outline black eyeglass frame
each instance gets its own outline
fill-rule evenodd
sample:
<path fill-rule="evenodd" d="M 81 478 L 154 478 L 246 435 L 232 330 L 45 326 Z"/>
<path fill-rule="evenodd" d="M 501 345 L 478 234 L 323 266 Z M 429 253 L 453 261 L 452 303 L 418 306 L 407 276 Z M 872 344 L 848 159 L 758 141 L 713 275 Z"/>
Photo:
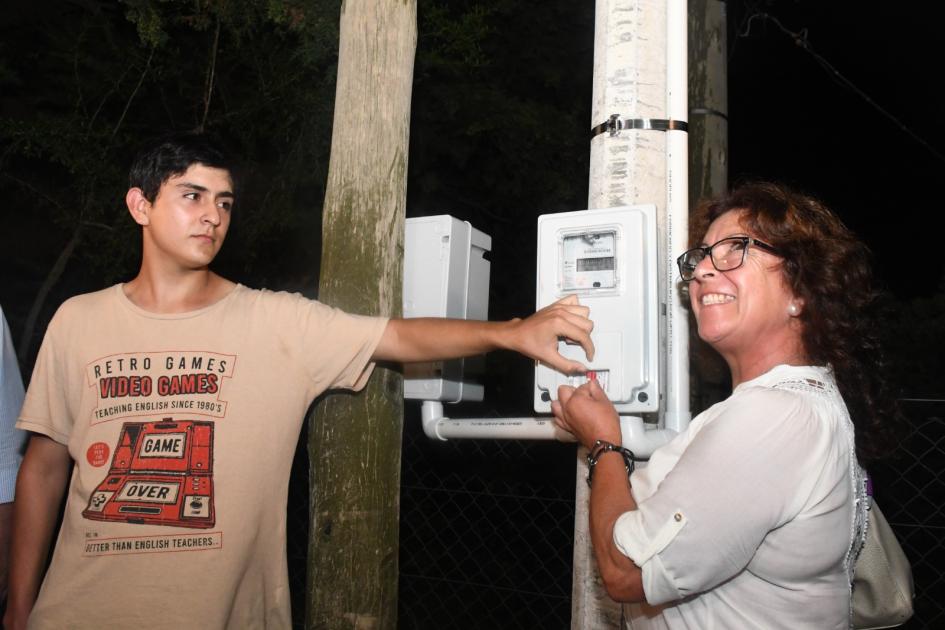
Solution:
<path fill-rule="evenodd" d="M 682 280 L 687 283 L 693 280 L 695 276 L 695 266 L 693 266 L 688 278 L 686 272 L 683 267 L 684 260 L 693 252 L 700 251 L 703 255 L 703 259 L 708 258 L 716 270 L 721 272 L 730 271 L 741 267 L 744 263 L 748 250 L 752 247 L 756 246 L 775 255 L 784 256 L 776 247 L 755 238 L 746 236 L 731 236 L 721 239 L 712 245 L 693 248 L 687 250 L 676 259 L 678 269 Z M 712 254 L 712 250 L 718 245 L 727 241 L 741 241 L 744 245 L 740 262 L 735 266 L 724 269 L 719 268 Z"/>

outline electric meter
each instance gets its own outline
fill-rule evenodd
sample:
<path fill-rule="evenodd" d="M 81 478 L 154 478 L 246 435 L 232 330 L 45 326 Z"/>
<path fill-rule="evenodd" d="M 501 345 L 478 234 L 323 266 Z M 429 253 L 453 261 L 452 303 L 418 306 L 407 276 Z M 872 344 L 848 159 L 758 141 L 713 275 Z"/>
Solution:
<path fill-rule="evenodd" d="M 591 373 L 587 375 L 565 375 L 544 365 L 535 367 L 534 407 L 537 412 L 548 412 L 561 384 L 577 386 L 595 377 L 620 413 L 655 412 L 659 405 L 659 342 L 656 208 L 652 204 L 541 215 L 538 220 L 537 309 L 541 308 L 569 295 L 577 295 L 582 304 L 589 307 L 594 326 L 591 336 L 596 348 L 595 359 L 589 363 L 581 346 L 560 342 L 559 353 L 587 365 Z"/>

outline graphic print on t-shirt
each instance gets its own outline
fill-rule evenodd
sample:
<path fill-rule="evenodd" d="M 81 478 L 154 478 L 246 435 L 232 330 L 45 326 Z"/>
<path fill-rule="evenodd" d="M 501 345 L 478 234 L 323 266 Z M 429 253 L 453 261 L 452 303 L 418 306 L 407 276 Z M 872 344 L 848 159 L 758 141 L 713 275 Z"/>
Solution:
<path fill-rule="evenodd" d="M 156 422 L 127 422 L 123 424 L 107 475 L 91 495 L 87 508 L 81 513 L 86 519 L 192 528 L 211 528 L 215 523 L 213 488 L 213 447 L 214 425 L 210 422 L 175 419 L 168 417 Z"/>
<path fill-rule="evenodd" d="M 88 363 L 85 369 L 86 385 L 97 401 L 88 418 L 89 425 L 101 427 L 87 447 L 87 473 L 97 469 L 101 472 L 81 516 L 90 521 L 208 530 L 216 526 L 213 469 L 215 422 L 226 421 L 228 402 L 224 394 L 224 382 L 234 376 L 236 355 L 196 349 L 131 352 L 102 356 Z M 134 528 L 137 533 L 114 538 L 116 532 L 110 529 L 108 549 L 88 548 L 87 553 L 141 552 L 168 549 L 216 548 L 222 542 L 214 538 L 193 547 L 191 540 L 165 539 L 144 528 Z M 85 535 L 92 541 L 103 541 L 102 533 L 92 529 Z"/>
<path fill-rule="evenodd" d="M 224 380 L 233 377 L 237 356 L 206 351 L 169 351 L 123 353 L 106 356 L 90 362 L 85 368 L 88 387 L 94 388 L 97 404 L 89 419 L 91 425 L 132 417 L 154 418 L 163 415 L 193 415 L 212 418 L 225 418 L 228 405 L 222 394 Z"/>

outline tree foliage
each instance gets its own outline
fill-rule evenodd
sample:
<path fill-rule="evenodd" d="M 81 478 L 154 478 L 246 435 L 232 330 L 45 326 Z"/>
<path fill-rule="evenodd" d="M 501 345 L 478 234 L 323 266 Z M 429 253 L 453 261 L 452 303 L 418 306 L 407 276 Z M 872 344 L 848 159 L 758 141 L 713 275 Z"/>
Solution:
<path fill-rule="evenodd" d="M 242 187 L 231 238 L 219 263 L 225 272 L 271 285 L 315 285 L 318 255 L 307 246 L 319 239 L 318 220 L 327 163 L 336 53 L 338 3 L 285 0 L 254 1 L 90 0 L 15 6 L 4 14 L 0 27 L 0 184 L 8 235 L 1 244 L 10 255 L 15 283 L 2 294 L 9 314 L 22 327 L 31 303 L 41 322 L 28 335 L 20 355 L 31 354 L 53 307 L 65 296 L 131 276 L 136 269 L 139 237 L 124 208 L 127 166 L 140 139 L 169 130 L 200 129 L 216 134 L 246 160 L 240 173 Z M 46 282 L 54 298 L 43 308 L 36 288 Z M 17 242 L 21 234 L 38 235 L 29 243 Z"/>
<path fill-rule="evenodd" d="M 205 129 L 222 137 L 246 161 L 232 230 L 217 265 L 221 272 L 244 282 L 276 288 L 314 288 L 318 272 L 320 220 L 330 142 L 340 2 L 322 0 L 59 0 L 36 4 L 14 3 L 0 18 L 0 188 L 7 228 L 0 240 L 12 276 L 0 294 L 15 331 L 24 329 L 32 305 L 42 302 L 22 360 L 28 365 L 52 311 L 65 297 L 130 277 L 137 268 L 139 237 L 123 205 L 127 165 L 138 140 L 164 129 Z M 533 309 L 532 296 L 520 288 L 534 284 L 531 265 L 515 262 L 534 259 L 534 219 L 541 212 L 582 208 L 586 198 L 593 9 L 580 3 L 548 2 L 540 11 L 524 0 L 473 1 L 422 0 L 419 4 L 419 34 L 410 155 L 408 215 L 451 213 L 494 235 L 495 265 L 504 271 L 494 275 L 493 313 L 504 318 Z M 364 112 L 364 125 L 371 125 L 372 112 Z M 40 296 L 45 280 L 50 293 Z"/>

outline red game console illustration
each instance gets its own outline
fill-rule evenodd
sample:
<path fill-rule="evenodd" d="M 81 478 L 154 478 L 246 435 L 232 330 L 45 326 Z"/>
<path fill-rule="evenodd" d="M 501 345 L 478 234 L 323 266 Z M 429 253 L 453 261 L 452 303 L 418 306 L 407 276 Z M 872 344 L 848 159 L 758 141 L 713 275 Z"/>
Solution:
<path fill-rule="evenodd" d="M 170 417 L 158 422 L 124 423 L 118 441 L 108 474 L 92 494 L 83 515 L 87 519 L 194 528 L 211 528 L 215 523 L 212 471 L 213 455 L 213 423 L 197 421 L 175 421 Z"/>

